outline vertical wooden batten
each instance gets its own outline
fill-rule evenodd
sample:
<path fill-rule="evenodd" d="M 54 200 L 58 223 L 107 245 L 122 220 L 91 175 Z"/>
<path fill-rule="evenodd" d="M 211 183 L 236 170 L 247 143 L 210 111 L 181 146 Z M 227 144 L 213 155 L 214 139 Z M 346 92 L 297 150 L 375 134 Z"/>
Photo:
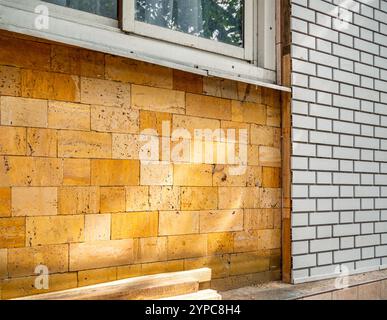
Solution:
<path fill-rule="evenodd" d="M 122 29 L 123 15 L 123 0 L 118 0 L 118 20 L 119 28 Z"/>
<path fill-rule="evenodd" d="M 292 206 L 291 199 L 291 113 L 291 93 L 281 93 L 282 139 L 282 280 L 287 283 L 291 283 L 292 258 L 291 251 L 291 210 Z M 291 9 L 289 0 L 276 0 L 277 9 L 276 10 L 277 36 L 276 40 L 277 56 L 277 83 L 281 85 L 290 87 L 291 83 L 291 57 L 290 53 L 291 43 L 290 20 L 290 11 Z"/>

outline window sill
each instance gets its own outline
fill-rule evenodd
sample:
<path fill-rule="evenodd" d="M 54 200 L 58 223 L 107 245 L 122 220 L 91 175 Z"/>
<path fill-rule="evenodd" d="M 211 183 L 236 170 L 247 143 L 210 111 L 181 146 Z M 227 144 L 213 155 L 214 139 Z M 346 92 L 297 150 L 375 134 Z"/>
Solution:
<path fill-rule="evenodd" d="M 122 32 L 113 20 L 78 11 L 75 16 L 69 16 L 63 8 L 58 9 L 43 2 L 19 0 L 15 1 L 0 0 L 0 29 L 28 35 L 110 54 L 121 56 L 207 76 L 214 76 L 290 92 L 290 88 L 280 86 L 275 84 L 277 74 L 273 71 L 256 67 L 244 61 L 196 49 L 156 40 Z M 49 28 L 45 30 L 38 30 L 34 26 L 37 15 L 34 11 L 38 4 L 45 4 L 49 9 L 53 8 L 56 10 L 50 10 Z"/>

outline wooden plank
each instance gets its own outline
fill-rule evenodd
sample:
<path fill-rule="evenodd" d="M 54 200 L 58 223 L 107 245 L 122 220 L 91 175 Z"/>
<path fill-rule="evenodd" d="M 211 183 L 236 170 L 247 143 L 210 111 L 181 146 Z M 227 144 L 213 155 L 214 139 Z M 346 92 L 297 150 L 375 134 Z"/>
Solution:
<path fill-rule="evenodd" d="M 281 93 L 281 107 L 282 129 L 282 247 L 282 279 L 286 284 L 291 282 L 291 227 L 291 210 L 292 206 L 291 199 L 291 112 L 291 93 Z M 283 86 L 291 87 L 291 57 L 290 53 L 291 41 L 290 17 L 291 7 L 290 0 L 276 0 L 277 9 L 276 12 L 276 18 L 277 33 L 276 37 L 277 43 L 277 83 Z"/>
<path fill-rule="evenodd" d="M 183 282 L 191 283 L 193 282 L 197 284 L 211 280 L 211 269 L 207 268 L 180 272 L 168 273 L 132 278 L 106 283 L 99 284 L 91 286 L 83 287 L 62 291 L 27 297 L 15 299 L 16 300 L 46 300 L 91 299 L 120 299 L 124 296 L 127 300 L 127 293 L 137 289 L 139 293 L 141 288 L 153 288 L 154 291 L 159 286 L 168 286 L 168 282 L 185 283 Z"/>
<path fill-rule="evenodd" d="M 282 83 L 282 14 L 281 16 L 282 10 L 282 0 L 275 0 L 276 10 L 276 67 L 277 83 L 280 84 Z"/>
<path fill-rule="evenodd" d="M 112 287 L 95 290 L 84 290 L 77 294 L 66 292 L 61 292 L 49 294 L 38 295 L 17 300 L 153 300 L 171 296 L 193 293 L 197 292 L 199 288 L 199 284 L 197 281 L 185 279 L 181 279 L 177 280 L 161 280 L 144 284 L 128 287 Z"/>
<path fill-rule="evenodd" d="M 291 94 L 282 94 L 281 98 L 282 100 L 282 158 L 282 229 L 282 280 L 287 283 L 291 283 L 291 215 L 290 217 L 291 209 L 291 155 Z"/>
<path fill-rule="evenodd" d="M 277 84 L 284 86 L 290 87 L 291 83 L 290 70 L 290 49 L 291 43 L 290 20 L 290 16 L 291 8 L 289 0 L 276 0 L 276 40 L 277 52 L 276 50 L 277 58 Z"/>
<path fill-rule="evenodd" d="M 195 300 L 199 301 L 200 300 L 204 301 L 215 300 L 222 300 L 222 296 L 216 291 L 214 290 L 209 289 L 205 290 L 202 290 L 195 293 L 186 294 L 177 296 L 164 298 L 158 300 L 178 300 L 176 301 L 190 300 L 194 301 Z"/>
<path fill-rule="evenodd" d="M 291 40 L 291 30 L 290 25 L 291 7 L 290 0 L 278 0 L 281 1 L 281 8 L 280 12 L 281 16 L 281 47 L 282 45 L 281 53 L 282 57 L 281 80 L 281 84 L 285 86 L 291 86 L 291 60 L 290 56 Z"/>

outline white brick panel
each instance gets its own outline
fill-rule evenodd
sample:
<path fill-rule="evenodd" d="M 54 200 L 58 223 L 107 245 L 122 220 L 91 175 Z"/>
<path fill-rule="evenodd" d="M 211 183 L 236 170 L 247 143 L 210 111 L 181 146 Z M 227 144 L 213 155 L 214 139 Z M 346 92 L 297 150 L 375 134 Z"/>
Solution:
<path fill-rule="evenodd" d="M 315 240 L 311 241 L 310 244 L 310 251 L 313 252 L 319 252 L 330 251 L 339 249 L 339 238 L 330 238 L 332 239 Z"/>
<path fill-rule="evenodd" d="M 375 268 L 387 263 L 387 0 L 292 0 L 292 80 L 293 85 L 292 118 L 292 192 L 293 214 L 292 218 L 293 256 L 293 279 L 303 281 L 311 277 L 334 277 L 338 265 L 343 265 L 354 271 L 366 268 Z"/>
<path fill-rule="evenodd" d="M 343 224 L 341 225 L 335 225 L 334 228 L 333 233 L 335 237 L 342 237 L 356 235 L 360 235 L 360 224 Z"/>

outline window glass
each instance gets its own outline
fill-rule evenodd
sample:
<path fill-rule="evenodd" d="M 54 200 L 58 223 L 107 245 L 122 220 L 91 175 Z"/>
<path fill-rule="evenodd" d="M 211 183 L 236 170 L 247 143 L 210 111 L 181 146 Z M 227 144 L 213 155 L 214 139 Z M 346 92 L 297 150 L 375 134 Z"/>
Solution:
<path fill-rule="evenodd" d="M 118 11 L 117 6 L 118 0 L 43 0 L 43 1 L 63 6 L 95 14 L 103 16 L 114 19 L 118 19 Z"/>
<path fill-rule="evenodd" d="M 150 24 L 217 41 L 236 46 L 243 47 L 243 32 L 244 0 L 136 0 L 136 20 Z"/>

